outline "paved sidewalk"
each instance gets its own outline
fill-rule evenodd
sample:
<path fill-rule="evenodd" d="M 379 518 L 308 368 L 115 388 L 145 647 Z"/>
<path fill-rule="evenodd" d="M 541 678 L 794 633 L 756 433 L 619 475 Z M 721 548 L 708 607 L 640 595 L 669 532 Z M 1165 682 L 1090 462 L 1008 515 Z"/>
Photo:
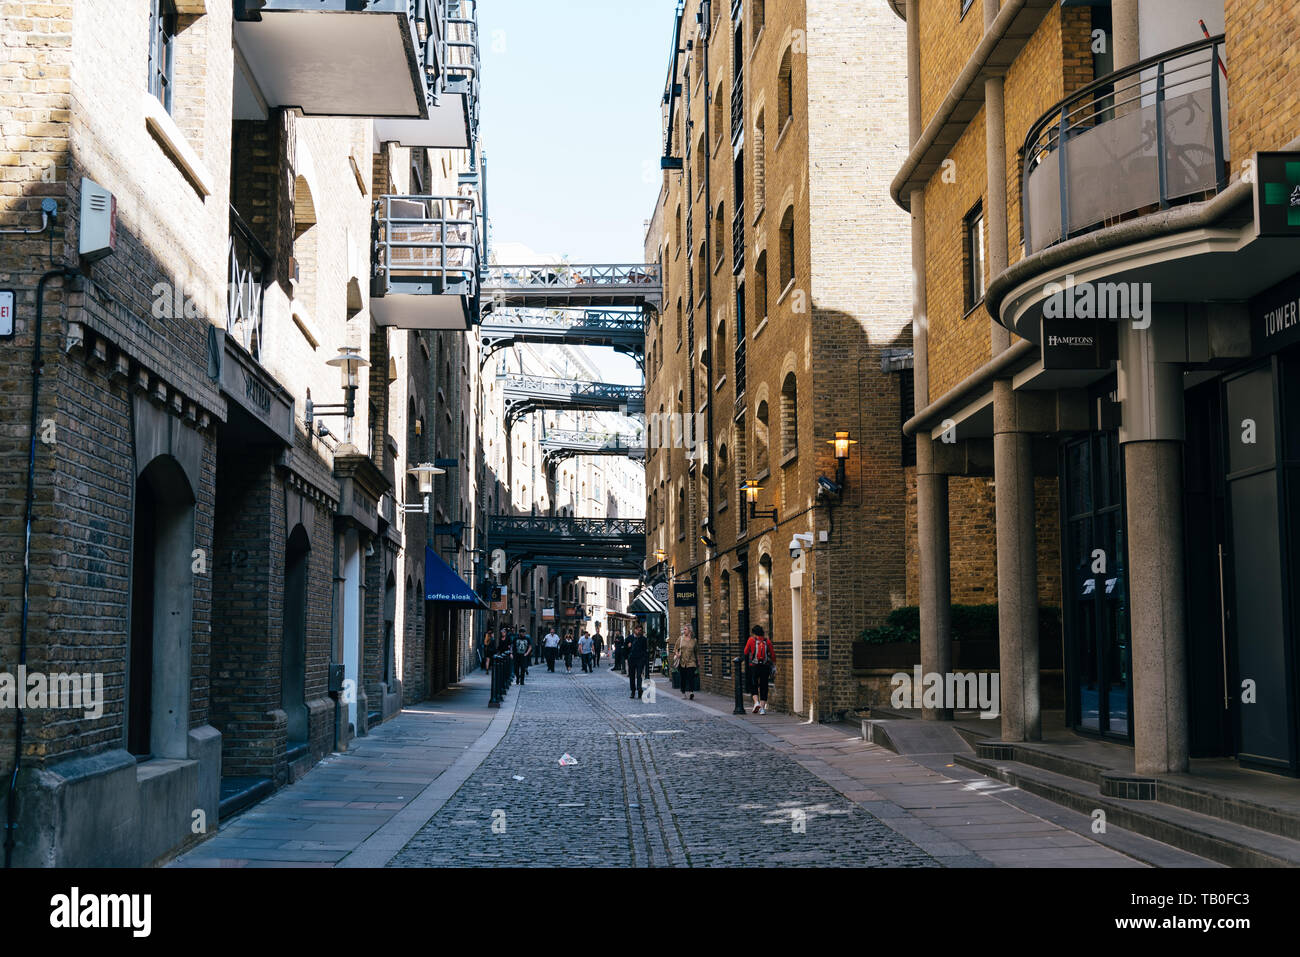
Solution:
<path fill-rule="evenodd" d="M 1122 829 L 1108 826 L 1106 834 L 1093 834 L 1091 818 L 954 764 L 950 754 L 902 756 L 862 739 L 860 731 L 843 725 L 812 724 L 788 714 L 734 716 L 734 699 L 697 691 L 695 700 L 686 702 L 743 727 L 775 749 L 791 756 L 796 762 L 948 866 L 1053 867 L 1218 867 L 1215 863 Z M 659 675 L 661 693 L 682 697 Z"/>
<path fill-rule="evenodd" d="M 514 687 L 500 710 L 488 708 L 488 677 L 480 670 L 430 701 L 404 710 L 400 715 L 352 742 L 348 752 L 328 756 L 299 780 L 222 824 L 217 834 L 169 864 L 175 867 L 297 867 L 382 866 L 429 819 L 490 751 L 507 728 L 520 694 Z"/>

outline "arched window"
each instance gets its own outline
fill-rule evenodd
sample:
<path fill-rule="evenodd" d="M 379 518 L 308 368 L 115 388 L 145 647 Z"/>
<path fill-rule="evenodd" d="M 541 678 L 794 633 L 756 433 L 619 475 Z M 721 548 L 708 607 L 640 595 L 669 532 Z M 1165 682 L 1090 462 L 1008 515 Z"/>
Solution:
<path fill-rule="evenodd" d="M 687 522 L 686 507 L 686 495 L 684 487 L 679 488 L 677 511 L 677 529 L 679 537 L 684 537 L 686 533 Z"/>
<path fill-rule="evenodd" d="M 768 283 L 767 254 L 765 249 L 757 258 L 755 266 L 754 293 L 754 313 L 759 324 L 766 318 L 768 313 Z"/>
<path fill-rule="evenodd" d="M 725 255 L 725 245 L 724 241 L 725 227 L 724 203 L 719 201 L 714 218 L 714 256 L 716 264 L 721 264 Z"/>
<path fill-rule="evenodd" d="M 755 441 L 754 445 L 755 457 L 754 467 L 757 474 L 769 469 L 769 412 L 766 400 L 760 402 L 756 410 L 755 423 Z"/>
<path fill-rule="evenodd" d="M 710 577 L 705 577 L 702 589 L 698 638 L 700 642 L 707 643 L 711 641 L 712 597 L 712 583 Z"/>
<path fill-rule="evenodd" d="M 788 47 L 783 55 L 778 73 L 777 88 L 777 115 L 778 137 L 793 118 L 793 97 L 792 52 Z"/>
<path fill-rule="evenodd" d="M 715 350 L 711 360 L 715 373 L 724 372 L 726 367 L 726 350 L 727 346 L 726 337 L 726 324 L 724 319 L 718 323 L 715 341 Z"/>
<path fill-rule="evenodd" d="M 681 205 L 679 204 L 676 209 L 674 238 L 675 254 L 680 254 L 682 242 L 682 228 L 683 218 Z"/>
<path fill-rule="evenodd" d="M 727 446 L 724 442 L 719 447 L 717 458 L 717 488 L 721 490 L 721 499 L 723 504 L 730 500 L 728 493 L 731 486 L 731 477 Z"/>
<path fill-rule="evenodd" d="M 798 444 L 798 408 L 797 381 L 794 372 L 789 372 L 782 383 L 781 402 L 781 448 L 783 457 L 795 451 Z"/>
<path fill-rule="evenodd" d="M 760 559 L 758 570 L 757 593 L 757 614 L 765 616 L 763 621 L 765 632 L 770 641 L 773 637 L 772 582 L 772 557 L 765 553 Z"/>
<path fill-rule="evenodd" d="M 789 206 L 785 211 L 782 217 L 780 227 L 780 285 L 783 292 L 795 280 L 795 250 L 794 217 L 793 206 Z"/>
<path fill-rule="evenodd" d="M 719 83 L 714 94 L 713 111 L 713 115 L 712 120 L 715 137 L 721 138 L 724 134 L 725 124 L 723 104 L 723 85 Z"/>

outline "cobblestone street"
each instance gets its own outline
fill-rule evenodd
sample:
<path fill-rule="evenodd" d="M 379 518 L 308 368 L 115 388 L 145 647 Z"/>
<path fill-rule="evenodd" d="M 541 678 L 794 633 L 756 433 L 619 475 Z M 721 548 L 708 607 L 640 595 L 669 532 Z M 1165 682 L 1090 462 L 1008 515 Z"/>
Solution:
<path fill-rule="evenodd" d="M 681 701 L 660 676 L 653 700 L 631 700 L 626 679 L 602 666 L 594 675 L 548 673 L 535 666 L 525 685 L 510 692 L 519 696 L 515 717 L 505 738 L 456 794 L 391 863 L 401 867 L 470 865 L 609 866 L 936 866 L 936 860 L 789 758 L 718 717 Z M 578 760 L 576 766 L 559 765 L 566 752 Z"/>

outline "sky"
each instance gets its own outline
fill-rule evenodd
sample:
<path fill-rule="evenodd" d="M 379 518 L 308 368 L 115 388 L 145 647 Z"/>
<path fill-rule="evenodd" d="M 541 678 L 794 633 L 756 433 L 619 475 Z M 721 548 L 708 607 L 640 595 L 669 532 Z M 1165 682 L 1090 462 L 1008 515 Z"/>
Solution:
<path fill-rule="evenodd" d="M 660 170 L 661 100 L 669 65 L 676 0 L 484 0 L 479 6 L 482 87 L 481 133 L 488 162 L 488 206 L 494 243 L 521 243 L 541 254 L 567 256 L 572 263 L 630 263 L 644 260 L 644 232 L 662 181 Z"/>

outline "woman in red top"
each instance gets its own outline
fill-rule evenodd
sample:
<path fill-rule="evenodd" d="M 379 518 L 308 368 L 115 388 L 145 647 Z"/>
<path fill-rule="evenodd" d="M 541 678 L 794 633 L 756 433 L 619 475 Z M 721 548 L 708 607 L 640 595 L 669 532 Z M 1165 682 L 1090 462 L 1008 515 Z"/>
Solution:
<path fill-rule="evenodd" d="M 749 683 L 754 702 L 752 713 L 766 714 L 766 708 L 773 657 L 773 647 L 771 642 L 765 635 L 761 626 L 755 625 L 752 629 L 743 652 L 745 659 L 749 664 Z"/>

